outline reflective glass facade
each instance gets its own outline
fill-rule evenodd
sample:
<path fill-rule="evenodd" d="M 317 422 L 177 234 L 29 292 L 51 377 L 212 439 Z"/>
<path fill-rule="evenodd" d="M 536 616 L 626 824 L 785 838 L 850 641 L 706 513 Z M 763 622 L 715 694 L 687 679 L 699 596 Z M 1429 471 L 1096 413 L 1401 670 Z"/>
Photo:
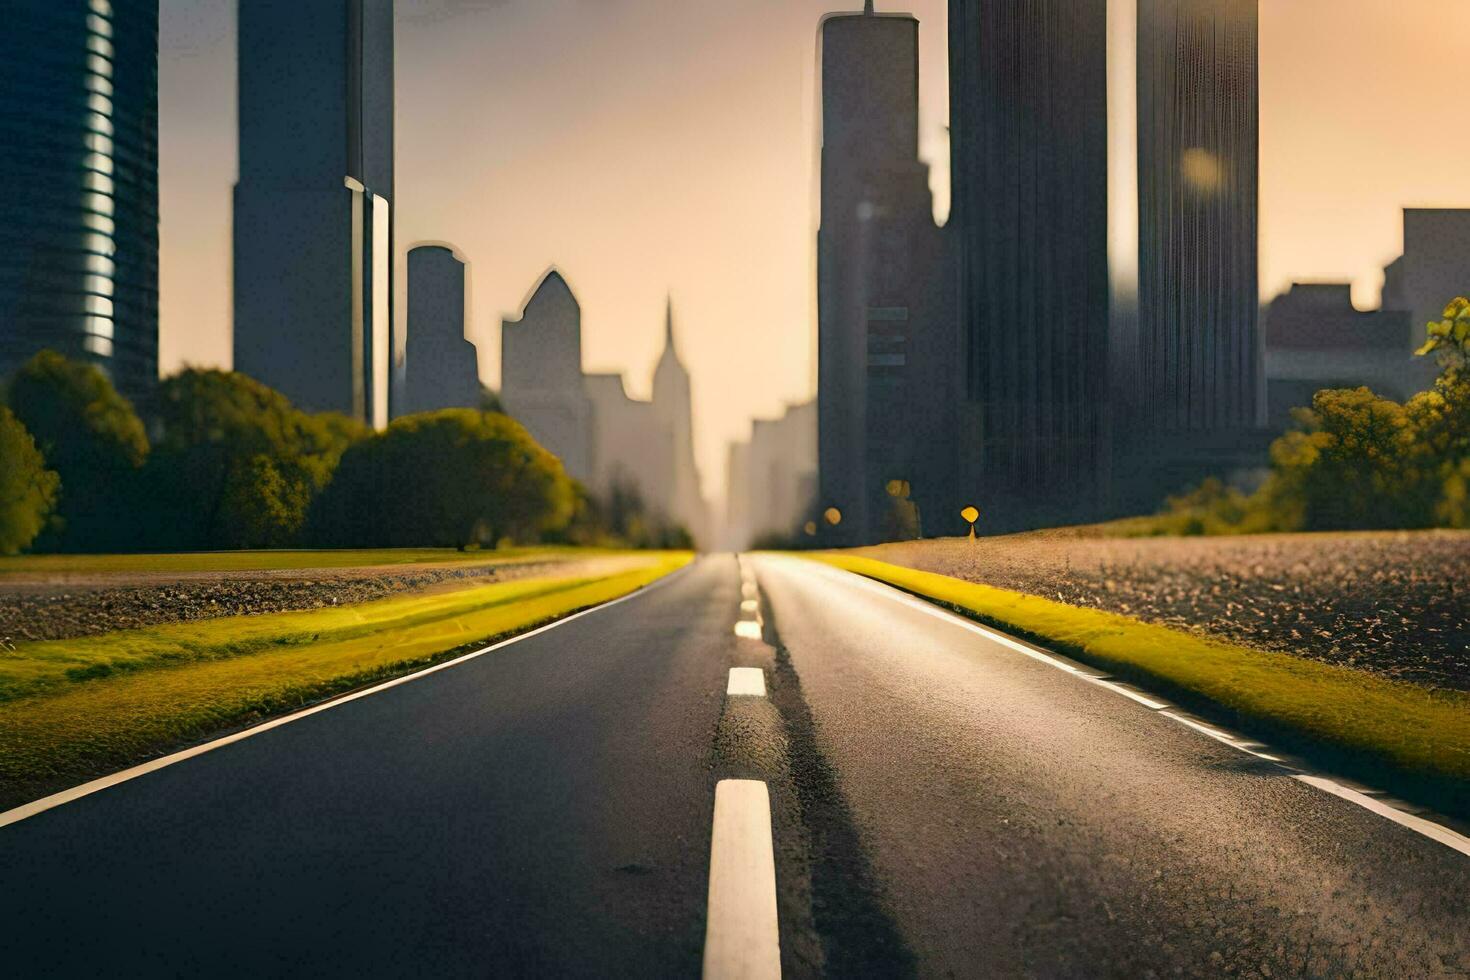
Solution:
<path fill-rule="evenodd" d="M 158 292 L 157 90 L 158 0 L 9 0 L 4 31 L 0 31 L 0 187 L 4 187 L 4 209 L 0 213 L 0 375 L 7 375 L 40 349 L 49 348 L 99 365 L 127 396 L 144 397 L 157 380 Z"/>

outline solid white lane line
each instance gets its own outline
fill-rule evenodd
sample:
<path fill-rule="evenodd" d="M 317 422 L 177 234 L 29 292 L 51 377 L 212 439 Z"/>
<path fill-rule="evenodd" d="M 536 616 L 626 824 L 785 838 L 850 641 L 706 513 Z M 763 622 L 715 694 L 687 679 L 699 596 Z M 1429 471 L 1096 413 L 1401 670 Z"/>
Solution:
<path fill-rule="evenodd" d="M 1329 779 L 1308 773 L 1274 755 L 1258 750 L 1252 746 L 1268 747 L 1224 730 L 1204 725 L 1171 711 L 1172 705 L 1155 700 L 1026 646 L 1020 642 L 895 588 L 854 573 L 802 559 L 786 559 L 805 563 L 811 570 L 883 595 L 890 599 L 970 631 L 1037 660 L 1131 699 L 1172 720 L 1245 754 L 1277 763 L 1294 779 L 1366 809 L 1437 842 L 1470 856 L 1470 838 L 1438 823 L 1410 813 Z"/>
<path fill-rule="evenodd" d="M 431 675 L 531 638 L 576 620 L 641 596 L 674 580 L 693 567 L 692 563 L 626 595 L 569 615 L 537 628 L 445 662 L 339 697 L 315 706 L 262 723 L 250 728 L 80 785 L 1 813 L 1 828 L 116 785 L 305 718 Z"/>
<path fill-rule="evenodd" d="M 1323 777 L 1297 773 L 1293 778 L 1352 803 L 1436 841 L 1465 855 L 1470 857 L 1470 839 L 1442 825 L 1396 808 L 1382 801 Z"/>
<path fill-rule="evenodd" d="M 781 974 L 773 844 L 769 792 L 763 781 L 726 779 L 716 785 L 709 879 L 707 924 L 702 975 L 709 980 L 779 978 Z"/>
<path fill-rule="evenodd" d="M 763 669 L 758 668 L 730 668 L 727 689 L 727 696 L 747 696 L 764 697 L 766 693 Z"/>
<path fill-rule="evenodd" d="M 735 623 L 734 628 L 734 632 L 736 636 L 741 638 L 758 640 L 762 639 L 762 629 L 760 623 L 750 620 L 740 620 Z"/>

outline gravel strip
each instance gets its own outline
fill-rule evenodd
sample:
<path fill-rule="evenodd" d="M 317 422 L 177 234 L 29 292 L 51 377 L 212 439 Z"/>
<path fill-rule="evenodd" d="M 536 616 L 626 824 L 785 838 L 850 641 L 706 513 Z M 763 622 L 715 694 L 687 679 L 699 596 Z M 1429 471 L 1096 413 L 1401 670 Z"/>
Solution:
<path fill-rule="evenodd" d="M 1470 690 L 1470 531 L 1276 535 L 1215 538 L 1104 539 L 1086 527 L 991 538 L 938 540 L 885 545 L 858 552 L 895 564 L 1126 615 L 1255 647 L 1360 669 L 1432 687 Z"/>
<path fill-rule="evenodd" d="M 6 643 L 94 635 L 117 630 L 227 616 L 304 610 L 366 602 L 412 591 L 472 586 L 542 575 L 601 574 L 628 561 L 623 556 L 591 559 L 495 564 L 419 565 L 253 572 L 190 573 L 172 576 L 136 576 L 125 585 L 117 575 L 89 582 L 0 584 L 0 653 Z"/>

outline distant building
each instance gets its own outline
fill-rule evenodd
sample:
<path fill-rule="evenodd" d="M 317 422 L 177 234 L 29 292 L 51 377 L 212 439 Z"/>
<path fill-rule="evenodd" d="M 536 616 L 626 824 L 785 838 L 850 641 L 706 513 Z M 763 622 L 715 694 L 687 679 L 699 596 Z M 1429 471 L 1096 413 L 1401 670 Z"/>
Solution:
<path fill-rule="evenodd" d="M 822 21 L 820 38 L 821 120 L 821 214 L 818 235 L 818 408 L 820 501 L 844 515 L 833 536 L 847 543 L 867 543 L 883 537 L 892 505 L 886 488 L 896 483 L 910 485 L 922 511 L 949 511 L 954 453 L 945 440 L 953 434 L 957 365 L 950 281 L 943 236 L 934 223 L 927 167 L 918 157 L 918 20 L 907 14 L 875 14 L 870 2 L 864 14 L 830 16 Z"/>
<path fill-rule="evenodd" d="M 423 244 L 408 250 L 408 313 L 402 415 L 448 408 L 477 408 L 481 398 L 476 345 L 466 338 L 467 314 L 467 262 L 451 245 Z"/>
<path fill-rule="evenodd" d="M 239 181 L 234 194 L 234 365 L 309 410 L 338 410 L 382 428 L 390 417 L 390 385 L 403 344 L 393 334 L 394 64 L 394 6 L 392 0 L 252 0 L 240 4 L 238 22 Z"/>
<path fill-rule="evenodd" d="M 99 366 L 124 394 L 138 400 L 152 390 L 158 378 L 158 123 L 157 106 L 158 0 L 14 0 L 5 5 L 5 26 L 0 32 L 0 186 L 5 194 L 0 216 L 0 379 L 44 348 Z"/>
<path fill-rule="evenodd" d="M 1310 406 L 1315 392 L 1325 388 L 1351 388 L 1366 386 L 1381 395 L 1401 402 L 1422 387 L 1422 364 L 1416 364 L 1406 349 L 1412 332 L 1410 312 L 1386 309 L 1361 313 L 1353 307 L 1349 283 L 1297 283 L 1270 303 L 1265 312 L 1268 428 L 1279 433 L 1292 425 L 1291 409 Z"/>
<path fill-rule="evenodd" d="M 501 398 L 508 413 L 522 423 L 536 440 L 561 459 L 568 474 L 587 485 L 594 478 L 594 412 L 583 381 L 581 343 L 581 308 L 561 272 L 551 269 L 542 277 L 524 304 L 519 318 L 502 322 L 502 371 Z"/>
<path fill-rule="evenodd" d="M 711 526 L 709 509 L 702 492 L 700 475 L 697 467 L 693 434 L 692 386 L 687 368 L 679 357 L 675 339 L 673 307 L 671 298 L 666 311 L 665 345 L 655 370 L 653 381 L 653 398 L 654 416 L 660 439 L 669 447 L 670 455 L 664 495 L 661 501 L 663 513 L 690 531 L 697 541 L 709 543 Z"/>
<path fill-rule="evenodd" d="M 1111 316 L 1109 252 L 1108 0 L 951 0 L 949 11 L 953 207 L 949 226 L 957 258 L 959 310 L 969 402 L 965 433 L 955 440 L 966 445 L 964 485 L 990 529 L 1017 528 L 1085 519 L 1097 514 L 1104 494 Z"/>
<path fill-rule="evenodd" d="M 691 382 L 675 345 L 672 302 L 668 309 L 665 327 L 665 346 L 655 370 L 652 402 L 628 397 L 621 374 L 585 374 L 582 369 L 580 304 L 562 274 L 553 269 L 538 283 L 518 320 L 505 320 L 502 326 L 502 399 L 508 413 L 520 421 L 539 442 L 561 459 L 569 474 L 604 498 L 617 486 L 636 490 L 647 507 L 658 516 L 685 526 L 701 544 L 709 545 L 711 526 L 694 454 Z"/>
<path fill-rule="evenodd" d="M 1386 309 L 1407 311 L 1410 321 L 1410 334 L 1407 347 L 1411 352 L 1425 342 L 1427 323 L 1442 319 L 1444 309 L 1455 297 L 1470 296 L 1470 209 L 1428 208 L 1404 209 L 1404 255 L 1387 269 L 1382 305 Z M 1429 388 L 1438 372 L 1433 358 L 1418 358 L 1411 363 L 1420 380 L 1415 392 Z"/>
<path fill-rule="evenodd" d="M 1310 405 L 1316 390 L 1365 386 L 1378 394 L 1401 402 L 1432 386 L 1439 369 L 1433 359 L 1413 354 L 1425 341 L 1427 324 L 1441 319 L 1445 306 L 1456 297 L 1470 294 L 1470 209 L 1404 209 L 1404 254 L 1386 268 L 1379 309 L 1359 312 L 1352 304 L 1349 283 L 1296 283 L 1269 304 L 1265 313 L 1266 350 L 1265 359 L 1269 428 L 1277 432 L 1291 424 L 1290 409 Z"/>
<path fill-rule="evenodd" d="M 815 402 L 789 406 L 779 419 L 755 419 L 749 442 L 731 444 L 727 494 L 727 535 L 731 549 L 743 549 L 764 536 L 774 535 L 790 539 L 800 534 L 803 524 L 814 516 L 817 500 L 817 407 Z"/>
<path fill-rule="evenodd" d="M 631 398 L 627 393 L 623 376 L 614 372 L 584 375 L 585 390 L 592 403 L 595 465 L 590 488 L 605 499 L 616 486 L 635 489 L 647 504 L 661 510 L 667 491 L 672 464 L 672 445 L 659 432 L 653 402 Z"/>
<path fill-rule="evenodd" d="M 1150 442 L 1160 433 L 1241 432 L 1260 425 L 1257 240 L 1259 138 L 1258 0 L 1138 0 L 1139 269 L 1138 349 L 1122 389 L 1137 395 L 1127 421 Z"/>

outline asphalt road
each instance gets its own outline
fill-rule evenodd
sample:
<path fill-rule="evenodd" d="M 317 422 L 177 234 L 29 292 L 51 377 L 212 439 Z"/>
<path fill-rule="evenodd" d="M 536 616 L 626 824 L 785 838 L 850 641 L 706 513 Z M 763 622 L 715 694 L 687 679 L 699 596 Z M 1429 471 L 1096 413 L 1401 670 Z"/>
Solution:
<path fill-rule="evenodd" d="M 349 702 L 0 828 L 0 973 L 11 975 L 698 976 L 705 945 L 714 787 L 723 778 L 759 779 L 769 787 L 781 964 L 786 975 L 877 976 L 1470 976 L 1470 858 L 1197 732 L 1148 707 L 1019 653 L 887 589 L 797 559 L 749 558 L 745 590 L 735 559 L 715 556 L 637 596 L 467 662 Z M 761 668 L 766 696 L 726 697 L 729 668 Z"/>

